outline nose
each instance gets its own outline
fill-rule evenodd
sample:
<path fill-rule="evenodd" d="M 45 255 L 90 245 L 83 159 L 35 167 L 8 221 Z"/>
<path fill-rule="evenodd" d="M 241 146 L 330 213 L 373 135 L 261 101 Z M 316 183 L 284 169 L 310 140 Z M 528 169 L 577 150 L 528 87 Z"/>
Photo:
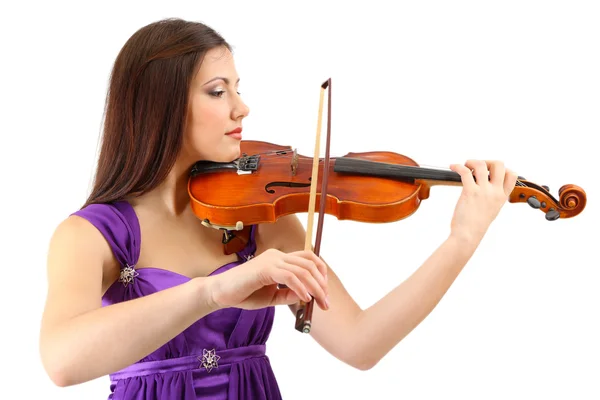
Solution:
<path fill-rule="evenodd" d="M 238 94 L 236 97 L 237 101 L 235 103 L 233 108 L 232 109 L 232 115 L 233 119 L 245 118 L 249 113 L 249 108 L 244 102 Z"/>

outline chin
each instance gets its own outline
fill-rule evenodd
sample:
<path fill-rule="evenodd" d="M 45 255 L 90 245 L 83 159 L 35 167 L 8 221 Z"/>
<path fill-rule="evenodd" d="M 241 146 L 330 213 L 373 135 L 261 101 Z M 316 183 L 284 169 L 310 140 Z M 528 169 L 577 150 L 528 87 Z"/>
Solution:
<path fill-rule="evenodd" d="M 241 153 L 241 148 L 240 143 L 241 142 L 237 141 L 233 144 L 229 144 L 223 147 L 215 156 L 218 156 L 218 161 L 223 162 L 230 162 L 235 160 L 240 157 Z"/>
<path fill-rule="evenodd" d="M 205 145 L 204 147 L 207 148 L 212 147 L 213 151 L 199 151 L 194 158 L 194 162 L 202 160 L 216 162 L 232 162 L 241 156 L 241 142 L 238 140 L 231 140 L 230 138 L 226 138 L 227 140 L 215 143 Z"/>

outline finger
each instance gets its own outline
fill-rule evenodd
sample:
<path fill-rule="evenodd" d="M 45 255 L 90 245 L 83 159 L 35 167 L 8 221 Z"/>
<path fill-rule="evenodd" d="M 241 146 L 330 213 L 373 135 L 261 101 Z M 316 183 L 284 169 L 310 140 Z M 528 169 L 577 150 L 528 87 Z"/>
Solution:
<path fill-rule="evenodd" d="M 328 271 L 328 266 L 323 259 L 322 259 L 313 252 L 311 251 L 310 250 L 309 254 L 311 258 L 317 267 L 318 269 L 325 278 L 325 279 L 327 283 Z"/>
<path fill-rule="evenodd" d="M 265 304 L 268 306 L 287 305 L 296 304 L 304 299 L 298 297 L 297 293 L 290 289 L 280 290 L 273 290 L 273 288 L 271 285 L 265 286 L 253 293 L 251 301 L 249 305 L 251 309 L 259 307 Z"/>
<path fill-rule="evenodd" d="M 468 160 L 465 164 L 465 166 L 471 169 L 476 181 L 477 185 L 482 186 L 489 184 L 489 174 L 488 170 L 487 165 L 484 161 L 480 160 Z"/>
<path fill-rule="evenodd" d="M 517 181 L 518 175 L 513 171 L 509 169 L 506 169 L 505 174 L 503 187 L 505 192 L 506 196 L 510 196 L 510 195 L 514 189 Z"/>
<path fill-rule="evenodd" d="M 298 265 L 308 270 L 319 283 L 323 288 L 324 292 L 327 290 L 326 269 L 324 262 L 311 251 L 306 252 L 292 253 L 288 254 L 284 257 L 284 261 L 293 264 Z M 322 264 L 322 266 L 318 266 L 318 264 Z"/>
<path fill-rule="evenodd" d="M 284 262 L 277 266 L 278 268 L 287 270 L 294 274 L 308 290 L 308 295 L 314 297 L 318 304 L 322 309 L 327 309 L 326 302 L 326 293 L 313 276 L 308 270 L 300 266 Z"/>
<path fill-rule="evenodd" d="M 464 165 L 456 164 L 452 164 L 450 167 L 451 170 L 459 174 L 461 178 L 462 185 L 466 188 L 471 188 L 477 185 L 476 184 L 471 170 Z"/>
<path fill-rule="evenodd" d="M 299 297 L 297 293 L 287 287 L 286 289 L 276 290 L 271 301 L 271 306 L 280 305 L 290 305 L 298 303 L 300 301 L 304 301 L 305 299 Z"/>
<path fill-rule="evenodd" d="M 280 284 L 284 284 L 286 289 L 281 290 L 293 290 L 297 295 L 301 299 L 307 302 L 311 300 L 310 294 L 307 288 L 295 274 L 289 270 L 285 269 L 277 268 L 273 268 L 269 273 L 274 281 Z"/>
<path fill-rule="evenodd" d="M 487 167 L 490 172 L 490 176 L 489 180 L 492 185 L 499 186 L 503 186 L 505 178 L 505 167 L 502 161 L 486 161 Z"/>
<path fill-rule="evenodd" d="M 302 257 L 306 259 L 311 260 L 316 266 L 322 275 L 327 278 L 328 267 L 326 263 L 318 256 L 311 250 L 304 250 L 295 252 L 289 254 Z"/>

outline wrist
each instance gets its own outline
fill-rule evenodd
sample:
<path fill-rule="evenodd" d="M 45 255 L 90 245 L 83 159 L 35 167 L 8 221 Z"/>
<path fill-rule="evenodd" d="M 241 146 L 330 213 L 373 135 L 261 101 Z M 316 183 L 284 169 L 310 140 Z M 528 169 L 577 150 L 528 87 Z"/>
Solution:
<path fill-rule="evenodd" d="M 466 232 L 454 231 L 450 233 L 447 242 L 450 244 L 460 252 L 468 256 L 472 255 L 476 249 L 479 245 L 483 236 L 479 235 L 470 234 Z"/>
<path fill-rule="evenodd" d="M 193 279 L 189 282 L 193 293 L 192 296 L 195 300 L 195 304 L 201 316 L 211 313 L 220 309 L 221 308 L 214 299 L 213 294 L 214 290 L 213 289 L 214 279 L 210 279 L 213 277 L 198 277 Z"/>

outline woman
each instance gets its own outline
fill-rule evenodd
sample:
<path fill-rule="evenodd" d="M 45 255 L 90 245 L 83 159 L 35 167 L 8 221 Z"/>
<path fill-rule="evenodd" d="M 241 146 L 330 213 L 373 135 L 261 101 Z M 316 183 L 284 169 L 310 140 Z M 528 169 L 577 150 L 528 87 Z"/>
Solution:
<path fill-rule="evenodd" d="M 111 399 L 191 399 L 197 397 L 215 399 L 276 399 L 282 397 L 265 351 L 276 305 L 290 305 L 315 298 L 312 337 L 335 357 L 361 370 L 370 369 L 432 311 L 474 252 L 514 186 L 517 176 L 498 162 L 471 161 L 450 167 L 462 176 L 463 189 L 453 217 L 450 236 L 408 280 L 365 311 L 347 293 L 331 268 L 311 252 L 303 251 L 305 231 L 296 216 L 287 216 L 272 224 L 253 226 L 248 244 L 235 254 L 224 254 L 220 231 L 203 226 L 190 209 L 186 183 L 190 168 L 197 160 L 232 161 L 240 155 L 240 137 L 234 133 L 250 111 L 237 92 L 238 78 L 229 45 L 218 33 L 203 24 L 168 18 L 142 28 L 129 39 L 116 59 L 109 87 L 102 146 L 93 190 L 82 208 L 59 224 L 51 240 L 48 259 L 49 288 L 42 324 L 40 345 L 42 361 L 51 379 L 59 386 L 73 385 L 111 374 Z"/>

